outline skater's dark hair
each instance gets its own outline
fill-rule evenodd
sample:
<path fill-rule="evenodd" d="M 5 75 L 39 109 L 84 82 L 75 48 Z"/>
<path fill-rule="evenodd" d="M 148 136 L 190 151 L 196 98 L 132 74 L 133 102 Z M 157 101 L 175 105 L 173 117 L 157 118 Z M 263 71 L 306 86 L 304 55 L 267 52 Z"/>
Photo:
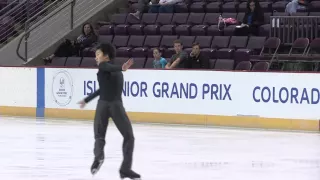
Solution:
<path fill-rule="evenodd" d="M 97 50 L 101 50 L 102 51 L 104 55 L 109 55 L 107 56 L 111 59 L 109 60 L 113 60 L 115 58 L 116 54 L 116 50 L 114 46 L 112 44 L 108 43 L 106 44 L 100 44 L 97 48 Z"/>

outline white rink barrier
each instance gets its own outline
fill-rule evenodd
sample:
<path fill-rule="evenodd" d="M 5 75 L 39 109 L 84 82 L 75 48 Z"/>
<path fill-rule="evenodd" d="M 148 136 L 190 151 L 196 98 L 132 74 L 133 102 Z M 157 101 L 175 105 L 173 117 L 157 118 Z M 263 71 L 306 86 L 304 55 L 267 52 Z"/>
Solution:
<path fill-rule="evenodd" d="M 131 120 L 141 122 L 173 123 L 207 125 L 286 129 L 319 131 L 319 126 L 320 108 L 319 104 L 320 98 L 319 84 L 314 82 L 320 74 L 304 73 L 273 73 L 241 72 L 167 70 L 128 70 L 124 75 L 123 102 Z M 0 67 L 0 82 L 2 86 L 1 91 L 0 113 L 8 115 L 21 115 L 42 117 L 86 119 L 93 119 L 95 107 L 98 98 L 88 104 L 84 110 L 79 110 L 78 102 L 99 88 L 97 80 L 97 69 L 37 68 L 18 68 Z"/>

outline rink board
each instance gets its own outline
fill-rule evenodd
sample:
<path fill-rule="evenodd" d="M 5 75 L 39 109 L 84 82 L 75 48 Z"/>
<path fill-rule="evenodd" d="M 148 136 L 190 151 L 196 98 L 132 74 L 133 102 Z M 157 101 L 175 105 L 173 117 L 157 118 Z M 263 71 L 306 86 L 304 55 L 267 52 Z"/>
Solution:
<path fill-rule="evenodd" d="M 278 118 L 264 118 L 260 117 L 238 116 L 223 116 L 205 115 L 183 114 L 156 113 L 150 113 L 128 112 L 129 118 L 134 122 L 160 123 L 177 124 L 195 125 L 212 126 L 222 126 L 233 127 L 254 128 L 273 129 L 294 130 L 319 131 L 319 121 L 317 120 L 286 119 Z M 64 110 L 58 109 L 46 109 L 45 111 L 46 117 L 78 119 L 93 120 L 95 111 Z"/>
<path fill-rule="evenodd" d="M 150 113 L 142 113 L 128 112 L 129 118 L 134 122 L 158 123 L 179 124 L 193 125 L 214 126 L 240 127 L 247 128 L 279 129 L 288 130 L 298 130 L 315 131 L 319 131 L 319 121 L 311 120 L 292 119 L 272 118 L 253 117 L 245 116 L 215 116 L 205 115 L 183 114 Z M 85 120 L 93 120 L 95 111 L 91 110 L 73 110 L 55 109 L 45 108 L 45 117 L 52 118 L 70 119 Z M 0 106 L 0 115 L 17 116 L 36 117 L 36 108 L 14 107 Z"/>
<path fill-rule="evenodd" d="M 225 126 L 301 130 L 319 131 L 319 121 L 320 113 L 319 109 L 320 93 L 316 79 L 320 78 L 320 74 L 296 73 L 273 73 L 239 72 L 202 71 L 148 70 L 130 70 L 124 73 L 125 82 L 123 90 L 123 102 L 131 120 L 137 122 L 165 123 L 184 124 Z M 82 119 L 93 120 L 94 112 L 97 101 L 96 99 L 89 103 L 84 110 L 80 110 L 77 103 L 82 99 L 99 88 L 96 79 L 97 69 L 33 68 L 0 68 L 0 84 L 7 84 L 1 88 L 0 115 L 59 118 Z"/>

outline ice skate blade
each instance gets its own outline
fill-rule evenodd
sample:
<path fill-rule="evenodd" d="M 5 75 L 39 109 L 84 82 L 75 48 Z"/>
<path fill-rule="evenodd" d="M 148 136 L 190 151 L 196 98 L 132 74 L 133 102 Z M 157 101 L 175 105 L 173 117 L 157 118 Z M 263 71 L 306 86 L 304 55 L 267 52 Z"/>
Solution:
<path fill-rule="evenodd" d="M 121 180 L 129 179 L 134 180 L 141 180 L 141 177 L 137 178 L 134 178 L 126 177 L 122 175 L 120 175 Z"/>
<path fill-rule="evenodd" d="M 103 163 L 103 159 L 102 162 L 101 160 L 99 165 L 96 169 L 92 169 L 91 171 L 91 174 L 94 176 L 100 169 Z"/>
<path fill-rule="evenodd" d="M 93 176 L 98 173 L 99 170 L 101 166 L 100 164 L 96 169 L 91 170 L 91 172 Z"/>
<path fill-rule="evenodd" d="M 95 169 L 91 171 L 91 174 L 94 176 L 98 171 L 99 170 Z"/>

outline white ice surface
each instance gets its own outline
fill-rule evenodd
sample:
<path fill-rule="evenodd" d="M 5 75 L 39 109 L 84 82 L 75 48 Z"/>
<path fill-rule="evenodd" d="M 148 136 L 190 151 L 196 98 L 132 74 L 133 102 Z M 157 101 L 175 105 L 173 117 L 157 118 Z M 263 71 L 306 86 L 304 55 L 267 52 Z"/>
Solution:
<path fill-rule="evenodd" d="M 143 180 L 320 180 L 320 134 L 248 130 L 207 128 L 180 126 L 133 124 L 136 141 L 135 145 L 133 169 L 141 174 Z M 89 169 L 93 159 L 93 132 L 92 121 L 50 120 L 42 120 L 0 117 L 0 180 L 112 180 L 119 179 L 118 171 L 122 158 L 121 147 L 123 138 L 111 122 L 107 132 L 106 159 L 99 173 L 92 179 Z"/>

